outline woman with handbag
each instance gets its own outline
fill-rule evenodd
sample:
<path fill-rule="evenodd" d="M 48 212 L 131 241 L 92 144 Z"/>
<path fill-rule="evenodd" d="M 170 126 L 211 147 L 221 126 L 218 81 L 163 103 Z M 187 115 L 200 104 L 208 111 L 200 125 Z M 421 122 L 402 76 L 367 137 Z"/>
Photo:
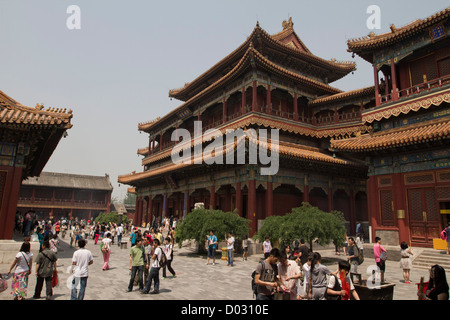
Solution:
<path fill-rule="evenodd" d="M 384 277 L 385 271 L 385 262 L 387 259 L 387 252 L 383 246 L 381 244 L 381 238 L 377 237 L 376 236 L 375 241 L 376 242 L 373 248 L 374 255 L 375 261 L 380 271 L 380 275 L 381 275 L 380 279 L 380 283 L 383 284 L 385 281 Z"/>
<path fill-rule="evenodd" d="M 8 276 L 15 266 L 15 271 L 12 278 L 12 293 L 14 300 L 24 300 L 27 295 L 28 277 L 31 272 L 33 255 L 30 251 L 30 242 L 24 242 L 21 247 L 19 253 L 17 253 L 8 273 Z"/>
<path fill-rule="evenodd" d="M 111 239 L 111 233 L 108 233 L 106 237 L 102 240 L 102 245 L 101 249 L 103 256 L 104 261 L 104 265 L 102 269 L 103 271 L 108 270 L 109 270 L 109 260 L 111 251 L 110 244 L 112 240 Z"/>

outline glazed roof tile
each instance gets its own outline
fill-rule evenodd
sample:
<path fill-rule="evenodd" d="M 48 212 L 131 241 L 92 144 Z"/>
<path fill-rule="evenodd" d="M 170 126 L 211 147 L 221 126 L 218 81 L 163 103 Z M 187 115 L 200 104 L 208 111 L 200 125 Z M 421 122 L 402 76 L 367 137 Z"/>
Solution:
<path fill-rule="evenodd" d="M 72 110 L 66 111 L 66 109 L 54 108 L 49 108 L 45 111 L 43 105 L 37 104 L 35 108 L 30 108 L 19 103 L 0 90 L 0 125 L 39 126 L 46 126 L 61 127 L 67 129 L 72 127 L 70 121 L 72 117 Z"/>
<path fill-rule="evenodd" d="M 348 52 L 358 52 L 366 50 L 372 50 L 391 45 L 406 38 L 423 31 L 433 25 L 450 17 L 450 7 L 449 7 L 425 19 L 418 19 L 402 27 L 398 28 L 392 25 L 391 28 L 391 32 L 389 32 L 378 35 L 372 33 L 365 37 L 348 40 Z"/>
<path fill-rule="evenodd" d="M 329 81 L 331 82 L 336 80 L 356 69 L 356 63 L 349 61 L 338 61 L 334 59 L 329 60 L 321 58 L 311 53 L 294 31 L 291 19 L 289 23 L 284 20 L 283 25 L 284 30 L 274 35 L 271 35 L 261 28 L 258 23 L 248 38 L 236 49 L 194 80 L 185 84 L 183 88 L 174 89 L 169 91 L 169 96 L 182 100 L 186 100 L 182 97 L 190 90 L 203 83 L 210 77 L 218 71 L 231 64 L 231 62 L 239 60 L 239 55 L 243 55 L 246 51 L 251 43 L 262 40 L 267 41 L 272 45 L 309 63 L 316 64 L 343 74 L 334 79 Z M 281 41 L 292 35 L 300 42 L 301 48 L 284 43 Z"/>
<path fill-rule="evenodd" d="M 330 149 L 338 151 L 358 152 L 384 149 L 421 143 L 435 140 L 448 139 L 450 134 L 450 115 L 441 119 L 428 121 L 418 124 L 372 133 L 361 135 L 362 136 L 347 139 L 337 140 L 332 139 Z"/>
<path fill-rule="evenodd" d="M 232 80 L 244 71 L 249 67 L 253 68 L 255 64 L 270 71 L 284 76 L 299 82 L 306 86 L 320 90 L 324 93 L 334 94 L 342 92 L 342 91 L 329 85 L 298 74 L 282 67 L 272 62 L 266 58 L 251 45 L 250 45 L 245 54 L 236 66 L 222 78 L 200 92 L 178 107 L 159 119 L 148 122 L 138 124 L 138 129 L 144 131 L 148 130 L 154 126 L 160 121 L 168 118 L 180 110 L 196 102 L 203 97 L 206 93 L 210 92 L 224 84 L 228 81 Z"/>

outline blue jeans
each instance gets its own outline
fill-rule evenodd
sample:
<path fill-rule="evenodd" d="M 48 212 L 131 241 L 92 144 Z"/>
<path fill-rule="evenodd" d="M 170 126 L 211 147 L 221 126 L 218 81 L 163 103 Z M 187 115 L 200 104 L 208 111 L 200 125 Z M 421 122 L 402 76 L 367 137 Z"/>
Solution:
<path fill-rule="evenodd" d="M 74 277 L 72 283 L 71 296 L 71 300 L 82 300 L 84 299 L 85 291 L 87 283 L 87 278 L 89 277 Z M 77 296 L 77 291 L 78 283 L 80 286 L 79 291 Z"/>
<path fill-rule="evenodd" d="M 122 239 L 122 235 L 118 235 L 117 238 L 118 236 L 118 246 L 120 246 Z"/>
<path fill-rule="evenodd" d="M 141 266 L 132 266 L 131 275 L 131 277 L 128 288 L 129 291 L 132 291 L 133 287 L 133 283 L 137 272 L 138 274 L 138 278 L 139 290 L 143 290 L 143 277 L 144 267 L 143 265 Z"/>
<path fill-rule="evenodd" d="M 154 281 L 154 285 L 153 290 L 155 293 L 159 292 L 159 273 L 160 267 L 151 267 L 151 268 L 147 282 L 145 287 L 144 292 L 149 293 L 152 281 L 153 279 Z"/>
<path fill-rule="evenodd" d="M 228 263 L 229 265 L 233 266 L 233 249 L 227 249 L 227 253 Z"/>

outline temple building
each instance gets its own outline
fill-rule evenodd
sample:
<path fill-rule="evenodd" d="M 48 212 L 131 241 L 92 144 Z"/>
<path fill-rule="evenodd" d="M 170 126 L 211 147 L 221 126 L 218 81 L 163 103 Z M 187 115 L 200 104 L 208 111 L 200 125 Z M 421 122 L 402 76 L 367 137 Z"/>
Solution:
<path fill-rule="evenodd" d="M 180 106 L 155 120 L 138 124 L 138 130 L 149 135 L 148 145 L 137 150 L 144 157 L 142 161 L 143 171 L 119 176 L 118 181 L 133 187 L 137 195 L 136 206 L 136 224 L 172 216 L 182 219 L 200 201 L 205 207 L 224 210 L 237 210 L 238 214 L 250 220 L 251 235 L 258 230 L 261 221 L 270 215 L 284 215 L 305 201 L 326 211 L 337 210 L 344 212 L 348 231 L 353 235 L 357 220 L 367 227 L 369 223 L 366 184 L 368 168 L 364 159 L 330 151 L 330 140 L 361 136 L 372 130 L 371 123 L 362 123 L 362 113 L 375 108 L 375 86 L 344 92 L 330 84 L 356 70 L 355 63 L 320 58 L 312 53 L 294 31 L 292 19 L 283 22 L 281 32 L 271 35 L 257 24 L 244 43 L 205 72 L 181 88 L 169 91 L 169 96 L 182 101 Z M 276 163 L 278 171 L 268 174 L 263 172 L 270 164 L 261 156 L 255 162 L 252 153 L 254 147 L 265 149 Z M 173 150 L 178 147 L 189 153 L 191 161 L 173 162 Z M 245 135 L 227 142 L 219 139 L 218 133 L 236 132 L 241 130 Z M 270 135 L 265 139 L 251 134 L 265 129 Z M 245 162 L 238 161 L 239 151 L 243 144 L 245 152 Z M 179 137 L 180 129 L 191 137 Z M 215 144 L 214 152 L 210 147 Z"/>
<path fill-rule="evenodd" d="M 63 173 L 47 172 L 42 172 L 39 177 L 31 177 L 24 181 L 20 189 L 19 198 L 17 209 L 23 213 L 32 210 L 36 212 L 39 219 L 47 218 L 54 219 L 66 218 L 69 219 L 79 219 L 92 220 L 101 212 L 110 212 L 111 196 L 113 188 L 108 175 L 100 176 L 83 175 Z"/>
<path fill-rule="evenodd" d="M 43 105 L 37 104 L 35 108 L 25 106 L 0 91 L 0 239 L 12 239 L 16 212 L 21 182 L 29 177 L 39 176 L 62 137 L 66 135 L 66 131 L 71 128 L 72 111 L 60 108 L 49 108 L 45 110 Z"/>
<path fill-rule="evenodd" d="M 419 19 L 402 27 L 391 25 L 390 32 L 378 35 L 372 34 L 365 37 L 348 41 L 348 51 L 358 55 L 373 65 L 374 75 L 375 105 L 362 110 L 362 125 L 369 126 L 373 129 L 357 136 L 344 139 L 332 137 L 330 150 L 341 156 L 345 154 L 365 161 L 368 166 L 368 178 L 367 187 L 369 219 L 373 237 L 378 236 L 385 239 L 390 239 L 390 243 L 405 241 L 414 246 L 430 247 L 450 220 L 450 139 L 450 7 L 439 12 L 425 19 Z"/>

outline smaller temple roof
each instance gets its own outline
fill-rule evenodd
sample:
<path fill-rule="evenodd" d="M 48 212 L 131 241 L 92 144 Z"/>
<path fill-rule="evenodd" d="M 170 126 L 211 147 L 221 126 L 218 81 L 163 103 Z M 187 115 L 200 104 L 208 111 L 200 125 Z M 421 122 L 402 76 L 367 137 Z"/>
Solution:
<path fill-rule="evenodd" d="M 391 31 L 389 32 L 377 35 L 371 33 L 367 36 L 348 40 L 348 51 L 358 53 L 365 59 L 370 62 L 372 58 L 368 52 L 388 46 L 390 46 L 396 43 L 423 31 L 437 23 L 444 21 L 450 17 L 450 7 L 449 7 L 425 19 L 418 19 L 402 27 L 397 28 L 395 25 L 391 25 Z"/>
<path fill-rule="evenodd" d="M 406 126 L 368 134 L 361 135 L 353 138 L 338 140 L 331 140 L 330 150 L 337 151 L 359 152 L 386 149 L 421 143 L 435 140 L 448 139 L 450 136 L 450 115 L 437 120 L 432 120 L 413 125 Z"/>
<path fill-rule="evenodd" d="M 109 177 L 109 175 L 101 176 L 84 175 L 63 173 L 47 172 L 42 172 L 39 177 L 31 177 L 23 181 L 21 185 L 28 186 L 55 187 L 59 188 L 82 189 L 98 190 L 111 191 L 113 190 Z"/>
<path fill-rule="evenodd" d="M 349 91 L 347 91 L 321 98 L 318 98 L 309 102 L 308 105 L 313 106 L 323 105 L 332 102 L 344 101 L 347 99 L 358 98 L 362 98 L 366 97 L 373 100 L 375 95 L 375 86 L 367 87 Z"/>

